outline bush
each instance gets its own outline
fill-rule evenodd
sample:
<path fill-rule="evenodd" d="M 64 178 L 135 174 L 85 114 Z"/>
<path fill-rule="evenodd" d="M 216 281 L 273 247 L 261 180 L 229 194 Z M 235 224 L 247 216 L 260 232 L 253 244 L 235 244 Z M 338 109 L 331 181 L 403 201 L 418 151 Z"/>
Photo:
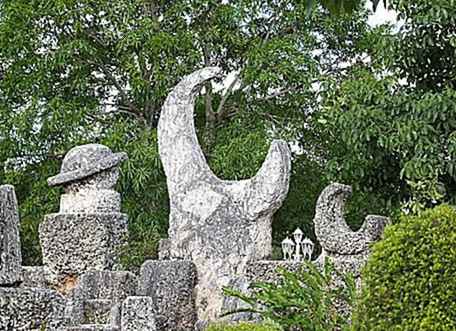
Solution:
<path fill-rule="evenodd" d="M 292 272 L 278 268 L 281 278 L 278 284 L 262 282 L 252 284 L 252 292 L 247 294 L 231 289 L 224 288 L 225 294 L 239 299 L 247 304 L 248 308 L 242 308 L 228 314 L 239 312 L 249 312 L 259 314 L 263 319 L 273 321 L 288 331 L 305 331 L 309 330 L 320 331 L 347 330 L 349 326 L 348 318 L 338 311 L 336 307 L 342 305 L 348 308 L 352 307 L 355 295 L 355 285 L 353 277 L 349 274 L 342 275 L 335 271 L 333 264 L 327 259 L 322 271 L 310 262 L 305 262 L 300 270 L 296 272 Z M 336 277 L 342 282 L 339 286 L 335 286 Z"/>
<path fill-rule="evenodd" d="M 447 205 L 442 205 L 417 216 L 402 216 L 399 223 L 386 229 L 383 240 L 374 245 L 372 254 L 363 272 L 363 290 L 354 320 L 355 330 L 404 330 L 434 330 L 439 331 L 456 330 L 456 283 L 454 279 L 456 272 L 456 209 Z"/>
<path fill-rule="evenodd" d="M 228 324 L 214 324 L 209 326 L 206 330 L 207 331 L 283 331 L 280 327 L 273 324 L 266 323 L 264 324 L 258 324 L 250 323 L 242 322 L 244 323 Z"/>

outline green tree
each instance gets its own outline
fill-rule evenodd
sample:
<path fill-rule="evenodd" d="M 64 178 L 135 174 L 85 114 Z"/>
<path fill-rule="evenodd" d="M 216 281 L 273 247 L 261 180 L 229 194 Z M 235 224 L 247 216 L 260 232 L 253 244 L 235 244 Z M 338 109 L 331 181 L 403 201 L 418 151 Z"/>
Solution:
<path fill-rule="evenodd" d="M 397 33 L 391 27 L 381 26 L 368 35 L 362 43 L 367 59 L 350 67 L 349 78 L 328 84 L 325 105 L 318 119 L 322 131 L 326 130 L 328 139 L 326 168 L 332 178 L 352 183 L 364 192 L 364 200 L 375 210 L 387 212 L 400 204 L 414 213 L 444 201 L 453 201 L 456 189 L 456 173 L 454 163 L 456 155 L 456 138 L 455 49 L 454 29 L 456 25 L 456 4 L 452 1 L 389 1 L 390 8 L 396 11 L 403 24 Z"/>

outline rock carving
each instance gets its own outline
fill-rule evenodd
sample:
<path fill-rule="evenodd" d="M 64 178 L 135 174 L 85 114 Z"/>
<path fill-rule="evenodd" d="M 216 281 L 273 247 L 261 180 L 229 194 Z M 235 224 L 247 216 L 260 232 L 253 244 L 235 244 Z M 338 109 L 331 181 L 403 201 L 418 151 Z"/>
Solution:
<path fill-rule="evenodd" d="M 350 271 L 359 276 L 360 269 L 367 258 L 369 253 L 371 244 L 380 239 L 384 229 L 389 221 L 387 217 L 372 215 L 368 215 L 361 228 L 357 231 L 352 231 L 347 224 L 344 217 L 344 208 L 346 200 L 351 194 L 352 190 L 350 186 L 337 183 L 332 183 L 323 190 L 317 201 L 315 219 L 314 217 L 315 232 L 322 248 L 322 254 L 319 259 L 320 260 L 327 256 L 333 259 L 335 266 L 344 271 Z"/>
<path fill-rule="evenodd" d="M 113 153 L 108 147 L 98 144 L 88 144 L 73 148 L 66 155 L 62 163 L 60 174 L 49 178 L 47 183 L 51 186 L 62 185 L 65 192 L 61 197 L 59 213 L 47 215 L 39 227 L 40 239 L 43 251 L 43 262 L 49 272 L 49 282 L 61 286 L 62 292 L 66 292 L 72 288 L 81 274 L 89 270 L 114 270 L 118 262 L 119 250 L 126 241 L 128 233 L 127 226 L 127 215 L 120 213 L 120 194 L 113 189 L 119 177 L 118 163 L 128 158 L 125 153 Z M 71 285 L 69 289 L 63 289 L 67 284 Z"/>
<path fill-rule="evenodd" d="M 160 254 L 171 259 L 190 259 L 196 265 L 198 278 L 196 289 L 196 300 L 199 320 L 203 322 L 217 318 L 221 310 L 223 299 L 221 288 L 229 283 L 231 277 L 243 273 L 248 262 L 266 258 L 272 253 L 271 232 L 272 215 L 281 205 L 288 191 L 290 172 L 290 152 L 286 142 L 278 140 L 273 141 L 265 161 L 257 174 L 251 179 L 238 181 L 220 180 L 209 168 L 196 136 L 193 109 L 196 96 L 204 82 L 219 75 L 221 70 L 212 66 L 198 71 L 186 77 L 172 90 L 164 104 L 158 126 L 159 151 L 166 175 L 170 198 L 169 241 L 167 245 L 169 252 Z"/>

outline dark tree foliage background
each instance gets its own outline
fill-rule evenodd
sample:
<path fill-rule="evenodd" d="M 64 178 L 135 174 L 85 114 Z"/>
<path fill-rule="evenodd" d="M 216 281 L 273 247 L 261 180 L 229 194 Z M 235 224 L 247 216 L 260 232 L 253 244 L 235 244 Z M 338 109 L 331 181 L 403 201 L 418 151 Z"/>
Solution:
<path fill-rule="evenodd" d="M 134 267 L 155 256 L 158 239 L 167 235 L 168 199 L 165 179 L 158 154 L 156 127 L 162 103 L 173 86 L 185 75 L 208 64 L 220 66 L 231 81 L 214 81 L 204 87 L 198 100 L 195 119 L 200 140 L 211 168 L 222 178 L 237 179 L 253 176 L 263 161 L 272 138 L 283 138 L 290 142 L 293 152 L 293 167 L 289 196 L 273 221 L 275 246 L 299 225 L 313 239 L 312 221 L 315 202 L 322 188 L 332 179 L 354 185 L 355 192 L 347 218 L 355 228 L 367 213 L 392 213 L 402 206 L 418 212 L 423 207 L 450 199 L 454 190 L 455 117 L 454 88 L 454 6 L 453 2 L 391 1 L 387 4 L 397 12 L 404 23 L 398 32 L 392 26 L 369 27 L 363 1 L 272 1 L 158 0 L 51 0 L 47 1 L 3 0 L 0 4 L 0 182 L 15 184 L 20 204 L 23 252 L 26 265 L 41 263 L 37 228 L 45 213 L 57 212 L 60 190 L 47 188 L 46 179 L 58 172 L 63 155 L 74 145 L 92 142 L 104 143 L 116 151 L 126 151 L 130 159 L 124 164 L 118 189 L 122 193 L 123 209 L 130 217 L 130 244 L 125 253 L 125 264 Z"/>

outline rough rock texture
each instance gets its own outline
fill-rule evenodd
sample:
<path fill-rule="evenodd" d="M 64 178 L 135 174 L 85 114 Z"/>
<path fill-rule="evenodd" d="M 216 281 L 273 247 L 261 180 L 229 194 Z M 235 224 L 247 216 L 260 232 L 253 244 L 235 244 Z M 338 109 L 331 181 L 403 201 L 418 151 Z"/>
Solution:
<path fill-rule="evenodd" d="M 127 155 L 124 153 L 114 153 L 106 146 L 99 144 L 88 144 L 86 145 L 76 146 L 67 153 L 62 163 L 60 175 L 59 174 L 48 179 L 48 184 L 51 186 L 61 185 L 81 181 L 81 180 L 117 166 L 121 162 L 127 159 Z M 101 184 L 97 184 L 100 189 L 105 187 Z M 104 182 L 97 179 L 95 183 L 102 183 Z"/>
<path fill-rule="evenodd" d="M 355 232 L 350 229 L 346 223 L 344 217 L 344 208 L 346 200 L 351 194 L 351 186 L 334 183 L 326 187 L 320 195 L 317 201 L 315 219 L 314 217 L 315 231 L 316 235 L 322 247 L 322 253 L 318 260 L 322 262 L 325 257 L 329 257 L 333 261 L 335 266 L 339 271 L 344 272 L 351 271 L 355 276 L 359 276 L 361 269 L 368 257 L 370 250 L 370 245 L 381 238 L 384 228 L 389 221 L 388 217 L 370 215 L 366 217 L 365 222 L 359 230 Z"/>
<path fill-rule="evenodd" d="M 43 262 L 49 273 L 49 282 L 63 284 L 67 278 L 77 277 L 89 270 L 108 270 L 117 268 L 120 249 L 125 245 L 128 235 L 127 215 L 119 213 L 98 213 L 96 214 L 55 214 L 47 215 L 39 227 L 39 233 L 43 254 Z"/>
<path fill-rule="evenodd" d="M 17 202 L 15 194 L 14 187 L 10 185 L 2 185 L 0 188 L 0 287 L 3 286 L 14 285 L 20 283 L 22 279 L 21 265 L 22 261 L 19 232 L 19 218 Z"/>
<path fill-rule="evenodd" d="M 178 331 L 193 330 L 197 319 L 196 315 L 194 289 L 196 281 L 196 270 L 194 264 L 190 261 L 155 261 L 151 260 L 145 262 L 141 268 L 138 294 L 144 296 L 152 297 L 157 316 L 157 322 L 158 330 L 173 330 Z"/>
<path fill-rule="evenodd" d="M 135 275 L 126 271 L 92 271 L 83 274 L 74 290 L 71 294 L 66 309 L 66 320 L 67 325 L 74 326 L 92 324 L 110 325 L 116 327 L 120 327 L 120 308 L 123 301 L 128 297 L 136 294 L 138 281 Z"/>
<path fill-rule="evenodd" d="M 154 313 L 152 298 L 148 297 L 140 296 L 131 296 L 124 301 L 122 305 L 121 331 L 154 331 L 158 330 L 156 326 L 155 317 L 155 311 Z M 173 331 L 177 329 L 175 329 L 168 329 Z"/>
<path fill-rule="evenodd" d="M 59 213 L 46 216 L 39 228 L 40 239 L 43 252 L 43 262 L 48 272 L 48 282 L 65 289 L 61 292 L 69 291 L 79 276 L 83 273 L 90 270 L 114 270 L 118 267 L 120 252 L 127 241 L 128 233 L 127 215 L 120 213 L 120 194 L 113 189 L 119 177 L 118 164 L 127 158 L 126 153 L 113 153 L 108 147 L 98 144 L 89 144 L 75 147 L 68 152 L 63 160 L 60 174 L 48 179 L 49 186 L 63 185 L 65 193 L 61 196 Z"/>
<path fill-rule="evenodd" d="M 55 331 L 62 325 L 65 306 L 65 299 L 55 291 L 45 289 L 29 288 L 0 288 L 0 330 L 13 330 L 17 331 L 21 330 L 26 331 L 34 330 L 39 331 L 45 325 L 47 331 Z"/>
<path fill-rule="evenodd" d="M 219 68 L 205 68 L 184 78 L 169 95 L 163 107 L 158 127 L 159 151 L 166 175 L 170 201 L 169 237 L 170 241 L 169 254 L 171 258 L 192 260 L 196 264 L 198 274 L 197 295 L 198 318 L 204 321 L 215 319 L 219 315 L 223 301 L 221 288 L 229 283 L 230 279 L 243 273 L 248 261 L 267 258 L 271 253 L 271 222 L 273 213 L 279 208 L 287 194 L 290 174 L 290 152 L 286 143 L 282 141 L 273 141 L 265 161 L 256 176 L 248 180 L 236 181 L 221 180 L 214 175 L 207 164 L 197 139 L 193 119 L 194 100 L 201 84 L 219 74 Z"/>
<path fill-rule="evenodd" d="M 249 281 L 254 282 L 265 282 L 278 283 L 281 277 L 277 269 L 281 268 L 291 272 L 295 272 L 299 270 L 302 266 L 302 262 L 293 261 L 275 260 L 263 260 L 261 261 L 253 261 L 248 264 L 246 272 L 246 277 Z"/>
<path fill-rule="evenodd" d="M 23 282 L 21 283 L 21 287 L 26 287 L 45 288 L 47 287 L 47 283 L 46 279 L 47 269 L 43 266 L 22 266 L 22 274 Z"/>

